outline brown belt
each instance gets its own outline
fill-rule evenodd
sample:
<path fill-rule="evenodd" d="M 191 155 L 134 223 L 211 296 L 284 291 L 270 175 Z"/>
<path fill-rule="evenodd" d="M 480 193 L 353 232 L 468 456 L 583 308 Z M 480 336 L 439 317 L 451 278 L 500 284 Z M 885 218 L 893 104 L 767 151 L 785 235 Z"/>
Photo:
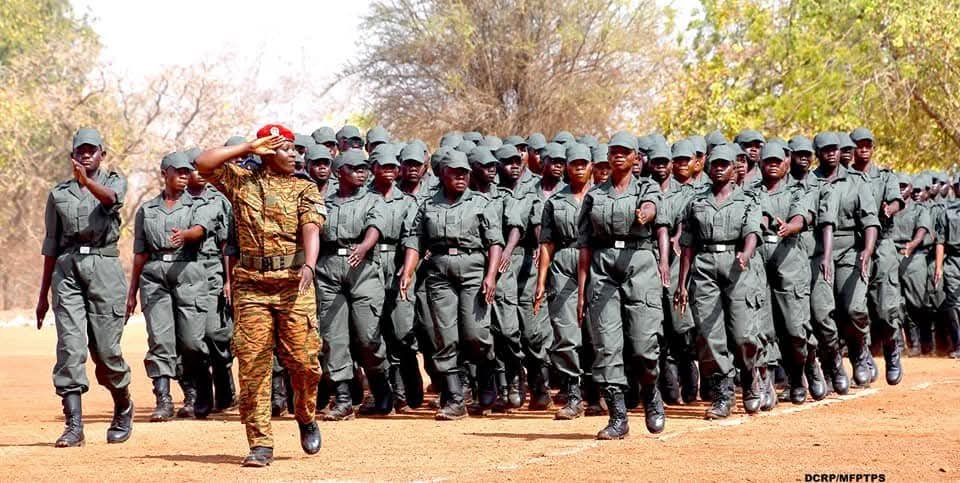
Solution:
<path fill-rule="evenodd" d="M 260 257 L 241 254 L 239 258 L 239 263 L 241 267 L 262 272 L 273 271 L 296 267 L 303 265 L 305 260 L 305 255 L 303 251 L 299 251 L 291 255 L 283 255 L 268 257 Z"/>

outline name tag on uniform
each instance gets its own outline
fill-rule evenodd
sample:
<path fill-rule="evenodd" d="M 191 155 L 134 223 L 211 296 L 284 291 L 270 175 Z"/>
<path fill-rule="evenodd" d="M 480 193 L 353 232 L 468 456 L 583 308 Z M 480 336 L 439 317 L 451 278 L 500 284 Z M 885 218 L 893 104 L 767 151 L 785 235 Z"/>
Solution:
<path fill-rule="evenodd" d="M 625 241 L 621 240 L 617 240 L 615 241 L 614 242 L 614 248 L 621 249 L 625 248 Z"/>
<path fill-rule="evenodd" d="M 170 262 L 174 260 L 174 255 L 172 254 L 163 254 L 162 256 L 162 260 L 166 262 Z"/>
<path fill-rule="evenodd" d="M 341 256 L 345 256 L 349 254 L 348 249 L 344 248 L 338 248 L 337 251 L 337 255 Z"/>
<path fill-rule="evenodd" d="M 458 248 L 448 248 L 448 255 L 458 255 L 459 253 L 459 252 Z"/>
<path fill-rule="evenodd" d="M 83 246 L 79 247 L 79 253 L 82 254 L 90 254 L 91 250 L 91 248 L 87 246 Z"/>

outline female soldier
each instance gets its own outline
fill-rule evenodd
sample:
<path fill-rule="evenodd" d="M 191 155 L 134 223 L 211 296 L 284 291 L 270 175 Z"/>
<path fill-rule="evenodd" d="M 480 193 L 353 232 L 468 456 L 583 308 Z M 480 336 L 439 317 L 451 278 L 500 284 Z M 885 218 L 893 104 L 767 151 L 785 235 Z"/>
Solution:
<path fill-rule="evenodd" d="M 153 381 L 156 406 L 150 421 L 167 421 L 173 417 L 173 404 L 170 393 L 170 379 L 176 376 L 177 353 L 182 357 L 185 377 L 192 377 L 199 401 L 212 401 L 207 344 L 204 340 L 209 287 L 207 274 L 202 261 L 197 259 L 206 231 L 213 231 L 215 218 L 205 210 L 205 201 L 185 193 L 189 177 L 194 168 L 183 153 L 175 152 L 165 156 L 160 164 L 165 188 L 158 196 L 143 204 L 137 211 L 135 222 L 134 262 L 126 306 L 128 317 L 136 307 L 139 290 L 147 326 L 149 348 L 144 361 L 148 375 Z M 198 408 L 196 412 L 204 414 L 208 408 Z"/>
<path fill-rule="evenodd" d="M 431 256 L 424 262 L 425 284 L 435 331 L 436 351 L 433 356 L 437 369 L 446 379 L 444 404 L 435 415 L 438 420 L 462 419 L 467 413 L 463 396 L 463 387 L 457 370 L 460 346 L 466 351 L 465 359 L 477 365 L 481 373 L 480 407 L 491 407 L 496 396 L 492 383 L 494 355 L 490 324 L 490 306 L 494 300 L 497 270 L 503 244 L 500 220 L 494 203 L 486 196 L 468 189 L 470 167 L 464 153 L 454 151 L 447 154 L 447 162 L 441 172 L 441 189 L 420 206 L 409 234 L 405 238 L 406 255 L 399 291 L 404 300 L 421 255 L 429 251 Z"/>
<path fill-rule="evenodd" d="M 320 235 L 321 247 L 316 269 L 320 335 L 323 340 L 323 366 L 334 386 L 335 402 L 323 419 L 333 421 L 353 419 L 353 409 L 350 382 L 354 377 L 354 364 L 350 343 L 355 342 L 361 365 L 368 379 L 375 406 L 366 408 L 368 413 L 386 415 L 392 411 L 393 397 L 387 378 L 388 363 L 385 344 L 381 334 L 379 317 L 385 291 L 379 265 L 372 252 L 381 237 L 380 227 L 387 225 L 384 199 L 366 188 L 367 162 L 360 150 L 347 150 L 337 157 L 333 165 L 340 176 L 338 190 L 326 196 L 327 218 Z"/>
<path fill-rule="evenodd" d="M 692 311 L 698 334 L 699 361 L 706 380 L 700 382 L 711 385 L 712 405 L 706 412 L 707 419 L 728 417 L 734 401 L 733 377 L 735 372 L 734 358 L 743 371 L 741 375 L 744 409 L 749 413 L 758 412 L 760 404 L 760 391 L 757 371 L 755 366 L 759 348 L 759 335 L 754 312 L 760 308 L 762 296 L 756 293 L 756 274 L 747 267 L 754 254 L 761 227 L 760 207 L 755 198 L 736 184 L 735 154 L 729 146 L 716 146 L 710 154 L 708 172 L 712 184 L 710 190 L 698 192 L 686 207 L 682 218 L 683 230 L 680 241 L 682 248 L 678 286 L 673 304 L 682 312 L 686 309 L 689 291 L 693 298 Z M 727 347 L 734 348 L 733 355 Z"/>
<path fill-rule="evenodd" d="M 590 187 L 591 150 L 583 144 L 571 144 L 566 149 L 566 173 L 569 183 L 545 202 L 541 222 L 539 262 L 534 312 L 539 313 L 545 296 L 554 333 L 553 344 L 549 352 L 553 364 L 564 377 L 561 388 L 567 395 L 566 404 L 557 411 L 554 419 L 567 420 L 583 415 L 581 388 L 581 377 L 584 373 L 583 368 L 592 364 L 592 348 L 584 348 L 581 342 L 586 328 L 579 325 L 576 312 L 578 299 L 576 274 L 578 256 L 577 243 L 577 216 L 584 198 Z M 587 404 L 597 404 L 599 399 L 590 397 Z M 587 360 L 581 366 L 581 352 Z"/>
<path fill-rule="evenodd" d="M 640 382 L 647 429 L 653 433 L 662 432 L 664 425 L 663 402 L 657 386 L 659 351 L 658 339 L 662 333 L 662 285 L 668 285 L 667 251 L 670 247 L 666 227 L 652 228 L 659 200 L 659 190 L 651 181 L 633 177 L 632 172 L 638 158 L 636 137 L 626 132 L 618 132 L 609 141 L 609 157 L 612 170 L 610 179 L 586 193 L 578 219 L 578 314 L 581 321 L 585 310 L 589 310 L 590 329 L 596 356 L 593 366 L 593 379 L 604 386 L 604 394 L 609 411 L 608 425 L 598 433 L 597 439 L 622 439 L 629 431 L 624 393 L 627 382 L 625 363 L 629 363 Z M 657 255 L 653 251 L 655 231 L 660 252 L 659 277 Z M 624 334 L 629 339 L 629 346 L 624 348 Z M 630 358 L 625 361 L 624 349 Z"/>
<path fill-rule="evenodd" d="M 899 182 L 903 197 L 907 206 L 893 217 L 892 239 L 900 256 L 899 273 L 906 316 L 905 325 L 910 356 L 919 356 L 921 351 L 919 342 L 918 329 L 920 323 L 929 325 L 932 318 L 924 313 L 924 303 L 927 298 L 927 287 L 928 271 L 927 261 L 929 249 L 933 241 L 933 224 L 928 206 L 923 205 L 926 197 L 923 175 L 917 175 L 913 180 L 907 175 L 901 174 Z"/>
<path fill-rule="evenodd" d="M 605 182 L 610 178 L 610 164 L 608 160 L 608 145 L 605 143 L 600 143 L 596 148 L 591 148 L 592 162 L 591 169 L 592 185 L 596 186 Z"/>

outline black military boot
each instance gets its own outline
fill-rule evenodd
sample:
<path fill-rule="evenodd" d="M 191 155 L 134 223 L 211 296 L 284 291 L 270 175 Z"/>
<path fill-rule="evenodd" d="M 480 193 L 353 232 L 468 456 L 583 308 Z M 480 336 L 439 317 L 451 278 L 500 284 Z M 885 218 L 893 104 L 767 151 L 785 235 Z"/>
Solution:
<path fill-rule="evenodd" d="M 197 392 L 192 382 L 185 378 L 180 380 L 181 389 L 184 395 L 183 403 L 176 413 L 177 418 L 195 418 L 195 407 Z"/>
<path fill-rule="evenodd" d="M 815 401 L 819 401 L 825 398 L 828 393 L 828 388 L 820 369 L 815 350 L 809 350 L 807 356 L 805 365 L 803 369 L 806 379 L 807 387 L 810 393 L 811 398 Z"/>
<path fill-rule="evenodd" d="M 680 381 L 681 395 L 682 401 L 687 404 L 694 402 L 697 398 L 698 388 L 700 383 L 699 376 L 699 371 L 694 360 L 682 360 L 678 366 L 678 377 Z"/>
<path fill-rule="evenodd" d="M 900 330 L 896 330 L 892 335 L 883 341 L 883 352 L 885 363 L 885 378 L 888 385 L 896 385 L 900 383 L 902 379 L 903 373 L 901 361 L 901 355 L 902 339 Z"/>
<path fill-rule="evenodd" d="M 407 353 L 401 360 L 400 369 L 400 373 L 403 383 L 407 403 L 410 408 L 417 409 L 423 404 L 424 398 L 424 383 L 417 358 L 415 353 Z"/>
<path fill-rule="evenodd" d="M 59 448 L 68 447 L 77 447 L 84 446 L 85 442 L 85 438 L 83 430 L 81 397 L 81 393 L 67 393 L 62 398 L 63 413 L 65 417 L 65 425 L 64 430 L 60 437 L 55 441 L 55 446 Z"/>
<path fill-rule="evenodd" d="M 242 462 L 242 466 L 247 467 L 264 467 L 270 465 L 273 461 L 273 448 L 260 446 L 251 447 L 249 453 Z"/>
<path fill-rule="evenodd" d="M 124 388 L 111 391 L 114 404 L 114 411 L 112 420 L 107 432 L 106 438 L 108 443 L 122 443 L 126 441 L 130 438 L 132 431 L 132 422 L 135 409 L 128 388 Z"/>
<path fill-rule="evenodd" d="M 161 422 L 168 421 L 174 417 L 174 409 L 172 399 L 170 393 L 170 377 L 161 376 L 153 379 L 153 391 L 156 398 L 156 406 L 150 417 L 150 422 Z"/>
<path fill-rule="evenodd" d="M 325 374 L 318 384 L 317 401 L 316 408 L 321 411 L 329 406 L 334 391 L 333 384 Z"/>
<path fill-rule="evenodd" d="M 623 390 L 619 386 L 613 385 L 609 385 L 604 388 L 604 397 L 607 403 L 609 414 L 608 425 L 597 434 L 597 439 L 602 440 L 616 440 L 623 439 L 629 432 L 628 418 L 626 404 Z"/>
<path fill-rule="evenodd" d="M 552 400 L 549 391 L 549 366 L 538 361 L 535 365 L 537 371 L 533 376 L 533 382 L 530 401 L 528 406 L 530 410 L 546 410 L 552 408 Z"/>
<path fill-rule="evenodd" d="M 856 386 L 861 387 L 867 387 L 871 379 L 871 373 L 869 361 L 869 350 L 863 341 L 853 340 L 848 345 L 848 356 L 853 368 L 853 381 Z"/>
<path fill-rule="evenodd" d="M 763 378 L 760 382 L 762 391 L 765 392 L 764 404 L 759 408 L 763 411 L 769 411 L 776 407 L 778 400 L 775 387 L 775 377 L 777 370 L 777 366 L 769 364 L 763 374 Z"/>
<path fill-rule="evenodd" d="M 921 355 L 921 349 L 918 325 L 911 319 L 904 322 L 904 329 L 906 336 L 907 355 L 910 357 L 917 357 Z"/>
<path fill-rule="evenodd" d="M 212 380 L 208 364 L 202 364 L 193 372 L 196 389 L 196 401 L 194 407 L 194 411 L 196 419 L 204 419 L 213 411 L 214 400 Z"/>
<path fill-rule="evenodd" d="M 230 409 L 237 406 L 235 385 L 230 367 L 219 364 L 213 365 L 213 383 L 215 395 L 215 404 L 212 412 L 219 413 Z"/>
<path fill-rule="evenodd" d="M 681 396 L 680 393 L 680 385 L 678 373 L 678 367 L 671 357 L 661 358 L 660 369 L 660 376 L 658 379 L 659 391 L 663 400 L 668 404 L 673 405 L 679 404 Z"/>
<path fill-rule="evenodd" d="M 702 382 L 699 387 L 699 393 L 701 401 L 714 401 L 714 397 L 712 393 L 713 390 L 716 389 L 713 384 L 708 383 L 704 382 L 708 379 L 706 374 L 702 373 L 702 367 L 698 367 L 699 378 Z"/>
<path fill-rule="evenodd" d="M 513 371 L 512 373 L 507 375 L 508 404 L 508 408 L 513 409 L 518 409 L 522 407 L 524 402 L 523 394 L 521 391 L 521 383 L 519 371 Z"/>
<path fill-rule="evenodd" d="M 664 430 L 665 420 L 665 415 L 664 402 L 656 384 L 644 385 L 641 389 L 641 395 L 643 402 L 646 428 L 651 433 L 656 434 L 660 433 Z"/>
<path fill-rule="evenodd" d="M 463 391 L 464 386 L 458 373 L 446 374 L 446 384 L 447 396 L 445 404 L 435 413 L 435 420 L 458 420 L 467 417 L 467 411 Z"/>
<path fill-rule="evenodd" d="M 489 411 L 494 405 L 497 399 L 496 376 L 492 363 L 486 363 L 478 367 L 478 373 L 477 384 L 478 389 L 476 402 L 481 411 Z"/>
<path fill-rule="evenodd" d="M 287 400 L 287 389 L 284 383 L 284 379 L 282 373 L 273 373 L 271 380 L 271 413 L 272 417 L 280 417 L 286 412 Z"/>
<path fill-rule="evenodd" d="M 341 421 L 354 419 L 355 415 L 353 405 L 353 401 L 350 390 L 350 381 L 339 381 L 334 383 L 334 404 L 324 413 L 323 420 L 328 421 Z"/>
<path fill-rule="evenodd" d="M 394 395 L 385 372 L 368 372 L 367 378 L 372 398 L 369 404 L 366 404 L 360 407 L 359 414 L 367 416 L 383 416 L 388 415 L 392 412 L 394 399 Z"/>
<path fill-rule="evenodd" d="M 721 419 L 729 416 L 733 407 L 735 395 L 733 379 L 720 374 L 714 374 L 703 382 L 707 383 L 700 386 L 703 391 L 703 385 L 710 385 L 708 390 L 712 397 L 711 406 L 705 411 L 705 419 Z"/>
<path fill-rule="evenodd" d="M 798 405 L 804 403 L 806 398 L 806 389 L 804 385 L 804 367 L 795 367 L 795 364 L 790 364 L 787 372 L 788 386 L 787 390 L 790 402 Z"/>
<path fill-rule="evenodd" d="M 601 416 L 607 413 L 606 409 L 602 406 L 599 386 L 593 381 L 591 375 L 585 374 L 582 378 L 583 396 L 587 406 L 584 412 L 584 416 Z"/>
<path fill-rule="evenodd" d="M 831 376 L 833 391 L 840 395 L 846 395 L 849 391 L 849 379 L 847 374 L 843 365 L 842 357 L 839 350 L 832 350 L 828 352 L 829 361 L 824 361 L 831 366 L 829 371 Z"/>
<path fill-rule="evenodd" d="M 566 400 L 564 404 L 555 414 L 555 420 L 570 420 L 575 419 L 583 415 L 584 411 L 582 404 L 581 388 L 578 377 L 567 377 L 566 381 L 565 390 L 567 394 Z"/>
<path fill-rule="evenodd" d="M 950 341 L 953 345 L 952 350 L 948 353 L 948 357 L 956 359 L 960 359 L 960 316 L 958 314 L 956 309 L 950 309 L 947 314 L 946 321 L 946 328 Z"/>
<path fill-rule="evenodd" d="M 761 402 L 761 379 L 757 369 L 755 367 L 753 370 L 741 372 L 742 393 L 742 402 L 745 412 L 749 414 L 755 414 L 760 410 Z"/>
<path fill-rule="evenodd" d="M 309 455 L 317 454 L 321 447 L 321 434 L 318 426 L 315 421 L 310 421 L 309 423 L 305 424 L 298 422 L 301 446 L 304 452 Z"/>
<path fill-rule="evenodd" d="M 409 412 L 410 408 L 407 399 L 405 385 L 399 364 L 391 364 L 388 369 L 389 380 L 393 390 L 393 409 L 399 414 Z"/>
<path fill-rule="evenodd" d="M 496 413 L 506 413 L 510 411 L 509 402 L 509 392 L 506 373 L 498 370 L 495 374 L 494 378 L 496 390 L 496 399 L 493 406 L 492 411 Z"/>

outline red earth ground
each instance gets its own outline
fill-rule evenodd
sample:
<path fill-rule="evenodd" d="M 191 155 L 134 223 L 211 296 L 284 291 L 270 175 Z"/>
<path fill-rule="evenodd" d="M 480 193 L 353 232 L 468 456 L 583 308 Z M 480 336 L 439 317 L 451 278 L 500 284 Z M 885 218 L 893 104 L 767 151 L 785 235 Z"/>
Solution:
<path fill-rule="evenodd" d="M 405 415 L 334 423 L 320 422 L 324 449 L 311 458 L 299 450 L 295 421 L 288 416 L 275 420 L 276 462 L 266 469 L 240 468 L 239 463 L 247 448 L 236 410 L 202 421 L 184 419 L 160 424 L 146 421 L 154 400 L 141 361 L 147 344 L 143 324 L 129 324 L 122 345 L 134 375 L 132 389 L 138 412 L 132 439 L 123 445 L 107 445 L 104 438 L 112 407 L 107 390 L 94 386 L 84 399 L 86 447 L 57 450 L 52 444 L 63 428 L 59 400 L 53 392 L 50 374 L 54 360 L 55 332 L 51 326 L 41 331 L 25 327 L 0 329 L 4 347 L 0 356 L 0 480 L 166 481 L 274 479 L 401 480 L 560 480 L 699 481 L 704 480 L 809 481 L 808 474 L 883 474 L 886 481 L 960 480 L 960 360 L 915 358 L 905 360 L 906 379 L 896 387 L 887 386 L 882 379 L 871 388 L 852 390 L 850 395 L 798 406 L 782 403 L 771 413 L 749 417 L 739 408 L 726 422 L 703 421 L 704 403 L 668 408 L 667 431 L 655 437 L 644 432 L 642 413 L 631 413 L 632 433 L 625 441 L 597 442 L 593 437 L 605 422 L 604 416 L 554 422 L 551 412 L 528 412 L 451 422 L 436 422 L 427 408 Z M 92 364 L 87 366 L 93 382 Z"/>

